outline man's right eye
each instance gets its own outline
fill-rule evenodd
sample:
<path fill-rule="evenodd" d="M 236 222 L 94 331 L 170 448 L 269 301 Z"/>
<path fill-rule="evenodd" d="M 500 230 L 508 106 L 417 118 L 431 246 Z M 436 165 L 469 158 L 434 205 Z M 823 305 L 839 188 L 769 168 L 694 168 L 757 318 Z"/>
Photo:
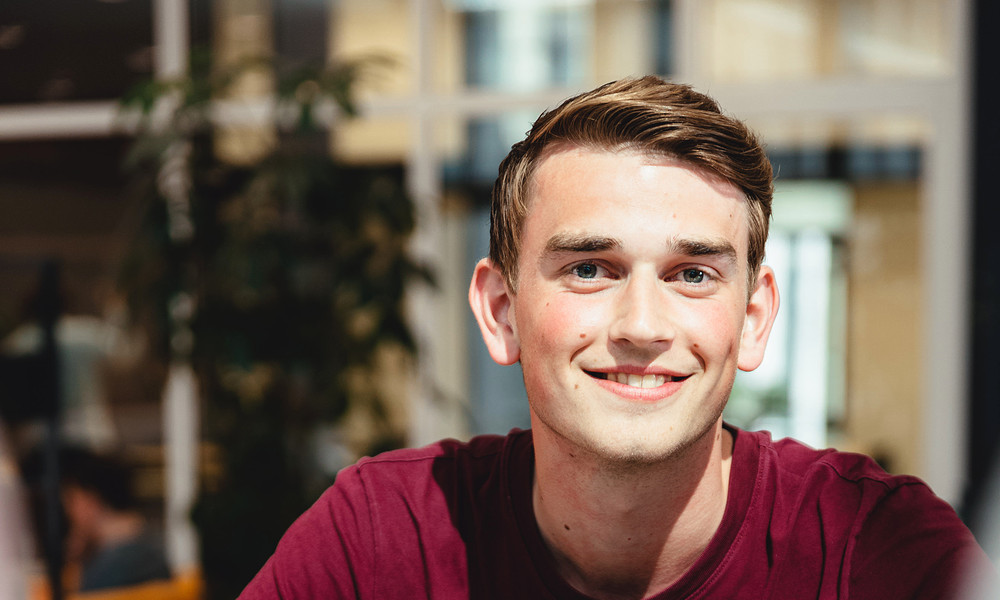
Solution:
<path fill-rule="evenodd" d="M 599 269 L 594 263 L 583 263 L 573 267 L 573 273 L 582 279 L 592 279 L 597 277 Z"/>

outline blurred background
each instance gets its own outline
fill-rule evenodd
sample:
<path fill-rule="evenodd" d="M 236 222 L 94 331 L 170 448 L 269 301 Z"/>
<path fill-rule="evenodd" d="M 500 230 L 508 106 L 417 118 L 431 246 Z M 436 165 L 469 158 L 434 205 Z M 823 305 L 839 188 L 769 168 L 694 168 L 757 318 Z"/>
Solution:
<path fill-rule="evenodd" d="M 957 509 L 980 536 L 999 428 L 1000 243 L 993 230 L 997 115 L 992 112 L 995 7 L 983 0 L 6 0 L 0 12 L 0 409 L 7 464 L 15 466 L 36 452 L 50 457 L 36 482 L 24 482 L 24 512 L 40 522 L 58 474 L 57 441 L 114 453 L 134 468 L 134 488 L 145 518 L 163 533 L 163 547 L 174 573 L 198 573 L 209 597 L 232 597 L 262 564 L 281 532 L 347 463 L 383 449 L 529 426 L 519 368 L 492 364 L 464 299 L 472 267 L 488 250 L 488 196 L 499 162 L 540 112 L 574 93 L 622 76 L 654 73 L 692 84 L 760 132 L 777 173 L 774 218 L 765 261 L 777 271 L 783 306 L 762 368 L 738 377 L 726 419 L 740 426 L 870 454 L 891 471 L 918 474 Z M 20 550 L 28 570 L 42 571 L 38 557 L 56 557 L 65 528 L 41 524 L 34 549 Z"/>

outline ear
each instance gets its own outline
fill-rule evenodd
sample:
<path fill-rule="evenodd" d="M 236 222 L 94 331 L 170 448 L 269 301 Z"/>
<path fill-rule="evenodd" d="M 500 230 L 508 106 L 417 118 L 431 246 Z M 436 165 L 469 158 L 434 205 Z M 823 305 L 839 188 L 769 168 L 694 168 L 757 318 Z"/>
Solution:
<path fill-rule="evenodd" d="M 746 314 L 741 335 L 738 363 L 738 368 L 745 371 L 751 371 L 757 368 L 763 360 L 765 347 L 779 307 L 779 295 L 773 270 L 769 267 L 761 266 L 755 288 L 746 307 Z"/>
<path fill-rule="evenodd" d="M 500 271 L 488 258 L 483 258 L 477 265 L 473 274 L 469 292 L 469 300 L 472 310 L 480 328 L 484 341 L 493 360 L 502 365 L 510 365 L 519 361 L 520 351 L 511 304 L 512 296 Z"/>

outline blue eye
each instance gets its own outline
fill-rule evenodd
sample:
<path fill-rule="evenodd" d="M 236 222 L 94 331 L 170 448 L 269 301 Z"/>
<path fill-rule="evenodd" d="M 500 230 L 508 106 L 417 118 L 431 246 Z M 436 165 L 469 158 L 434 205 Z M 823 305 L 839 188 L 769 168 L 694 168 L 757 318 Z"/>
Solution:
<path fill-rule="evenodd" d="M 682 278 L 685 283 L 698 284 L 702 283 L 705 278 L 705 274 L 703 271 L 696 269 L 685 269 L 682 273 Z"/>
<path fill-rule="evenodd" d="M 582 279 L 592 279 L 596 277 L 598 273 L 598 267 L 591 263 L 584 263 L 574 267 L 573 270 L 574 274 Z"/>

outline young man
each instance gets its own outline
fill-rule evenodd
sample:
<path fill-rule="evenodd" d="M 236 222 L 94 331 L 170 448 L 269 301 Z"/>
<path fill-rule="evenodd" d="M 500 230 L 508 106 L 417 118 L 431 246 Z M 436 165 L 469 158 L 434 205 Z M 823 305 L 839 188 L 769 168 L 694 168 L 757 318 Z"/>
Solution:
<path fill-rule="evenodd" d="M 779 303 L 774 274 L 762 262 L 770 212 L 772 174 L 762 147 L 743 124 L 722 114 L 713 100 L 684 86 L 648 77 L 610 83 L 543 114 L 502 163 L 493 195 L 490 257 L 477 264 L 469 298 L 490 354 L 501 365 L 520 362 L 530 403 L 532 430 L 385 454 L 342 470 L 335 485 L 291 529 L 241 598 L 926 598 L 954 595 L 966 569 L 987 559 L 951 508 L 915 478 L 890 476 L 865 457 L 813 449 L 724 425 L 721 416 L 737 370 L 758 367 Z"/>

